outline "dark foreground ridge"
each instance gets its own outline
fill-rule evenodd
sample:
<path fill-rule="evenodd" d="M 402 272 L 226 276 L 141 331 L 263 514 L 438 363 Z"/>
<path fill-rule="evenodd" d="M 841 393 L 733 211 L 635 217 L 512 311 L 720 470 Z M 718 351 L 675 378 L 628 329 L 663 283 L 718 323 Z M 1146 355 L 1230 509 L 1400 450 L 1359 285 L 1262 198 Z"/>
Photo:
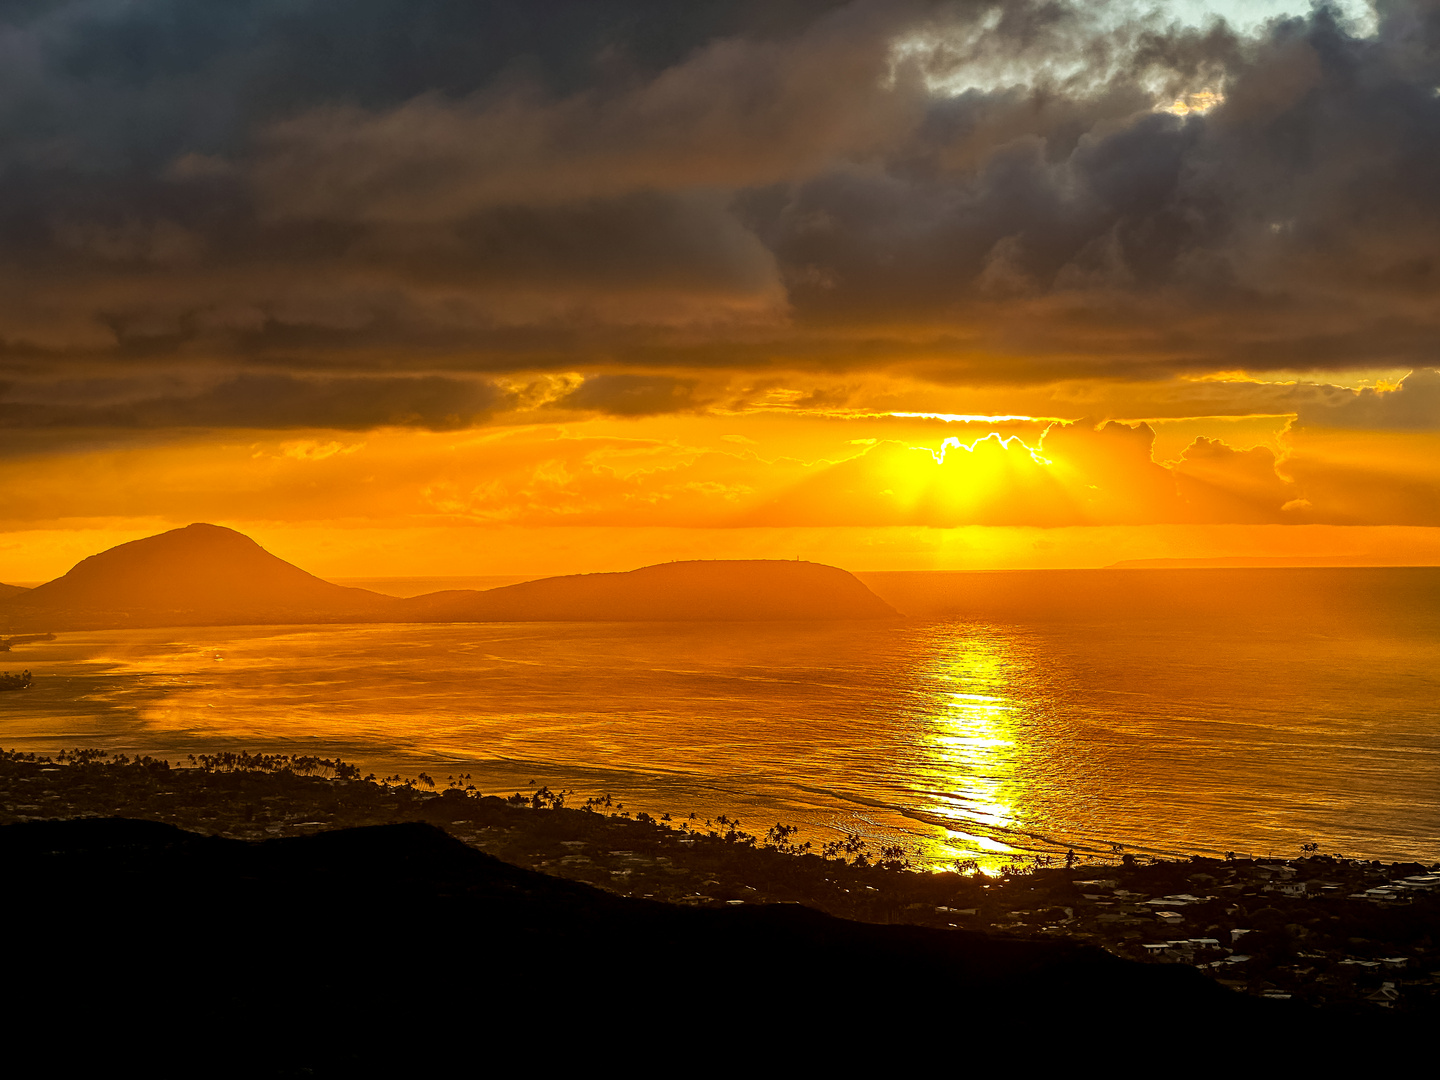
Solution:
<path fill-rule="evenodd" d="M 79 751 L 60 761 L 0 754 L 0 860 L 7 884 L 0 905 L 11 934 L 7 1013 L 16 1029 L 63 1039 L 70 1061 L 93 1051 L 101 1061 L 142 1034 L 155 1048 L 146 1070 L 261 1075 L 368 1071 L 378 1063 L 475 1064 L 506 1048 L 534 1054 L 548 1067 L 612 1060 L 691 1071 L 834 1067 L 954 1069 L 957 1061 L 1027 1061 L 1038 1038 L 1057 1055 L 1092 1048 L 1170 1051 L 1197 1038 L 1290 1066 L 1314 1053 L 1389 1050 L 1418 1038 L 1432 1014 L 1310 1007 L 1233 993 L 1188 963 L 1140 964 L 1064 935 L 1026 939 L 945 926 L 967 916 L 1009 921 L 1077 892 L 1077 871 L 1048 871 L 1006 880 L 906 872 L 882 852 L 876 861 L 804 855 L 747 840 L 732 822 L 684 831 L 592 801 L 587 809 L 565 809 L 544 789 L 507 799 L 362 780 L 344 763 L 308 758 L 218 755 L 185 769 Z M 582 874 L 608 891 L 554 874 Z M 121 809 L 127 818 L 81 817 Z"/>
<path fill-rule="evenodd" d="M 237 1072 L 352 1071 L 387 1057 L 425 1061 L 508 1050 L 558 1063 L 621 1053 L 632 1062 L 747 1062 L 754 1068 L 811 1062 L 943 1062 L 960 1048 L 931 1041 L 955 1038 L 972 1053 L 999 1039 L 1042 1031 L 1077 1040 L 1101 1031 L 1138 1041 L 1176 1022 L 1240 1039 L 1315 1037 L 1322 1030 L 1310 1013 L 1229 993 L 1189 968 L 1139 965 L 1082 945 L 1002 939 L 968 932 L 847 922 L 797 905 L 688 908 L 623 897 L 504 864 L 423 823 L 380 826 L 255 843 L 200 836 L 155 822 L 111 818 L 17 824 L 0 828 L 0 853 L 11 883 L 2 902 L 7 924 L 35 944 L 17 959 L 29 974 L 6 1012 L 19 1032 L 61 1017 L 78 1032 L 146 1033 L 163 1068 L 165 1047 L 217 1055 Z"/>

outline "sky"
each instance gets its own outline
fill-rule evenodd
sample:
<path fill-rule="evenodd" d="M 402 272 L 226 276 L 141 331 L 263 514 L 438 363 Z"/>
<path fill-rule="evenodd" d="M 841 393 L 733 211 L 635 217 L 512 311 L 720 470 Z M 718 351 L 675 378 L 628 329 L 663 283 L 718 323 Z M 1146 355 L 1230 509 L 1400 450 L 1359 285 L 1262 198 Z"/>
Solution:
<path fill-rule="evenodd" d="M 329 577 L 613 571 L 674 558 L 809 558 L 860 570 L 1100 566 L 1122 559 L 1233 556 L 1437 564 L 1440 547 L 1440 3 L 1173 3 L 557 0 L 2 0 L 0 36 L 0 581 L 46 580 L 103 547 L 200 520 L 239 528 L 281 556 Z"/>

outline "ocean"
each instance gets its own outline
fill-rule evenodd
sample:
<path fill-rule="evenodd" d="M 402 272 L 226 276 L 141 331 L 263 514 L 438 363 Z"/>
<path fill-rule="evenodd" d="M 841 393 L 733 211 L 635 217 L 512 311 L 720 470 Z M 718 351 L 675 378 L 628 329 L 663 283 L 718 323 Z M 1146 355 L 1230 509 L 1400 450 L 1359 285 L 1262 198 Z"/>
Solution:
<path fill-rule="evenodd" d="M 382 775 L 464 777 L 488 794 L 568 789 L 572 804 L 605 793 L 629 812 L 738 818 L 750 833 L 784 822 L 818 842 L 856 834 L 872 844 L 902 844 L 918 863 L 936 868 L 972 860 L 992 870 L 1014 860 L 1089 854 L 1293 856 L 1312 843 L 1323 852 L 1384 859 L 1440 860 L 1440 653 L 1435 570 L 1163 571 L 1044 571 L 1018 575 L 882 574 L 861 576 L 909 617 L 849 623 L 562 623 L 229 627 L 67 633 L 0 655 L 0 669 L 33 671 L 31 689 L 0 694 L 0 746 L 40 753 L 85 746 L 171 759 L 223 749 L 337 755 Z"/>

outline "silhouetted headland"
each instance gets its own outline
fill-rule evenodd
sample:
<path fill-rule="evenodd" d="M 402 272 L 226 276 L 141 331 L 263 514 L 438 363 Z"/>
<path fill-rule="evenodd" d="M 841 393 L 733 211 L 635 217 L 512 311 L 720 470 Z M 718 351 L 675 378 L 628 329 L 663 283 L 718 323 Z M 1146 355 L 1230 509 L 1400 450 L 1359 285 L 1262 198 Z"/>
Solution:
<path fill-rule="evenodd" d="M 842 619 L 896 617 L 897 612 L 845 570 L 809 562 L 766 560 L 669 562 L 628 572 L 553 577 L 479 592 L 449 591 L 401 601 L 406 621 L 574 621 Z"/>
<path fill-rule="evenodd" d="M 161 626 L 348 621 L 378 616 L 389 610 L 390 599 L 368 591 L 332 585 L 270 554 L 248 537 L 229 529 L 206 524 L 197 524 L 118 546 L 81 561 L 65 575 L 6 600 L 1 618 L 12 628 L 79 629 Z"/>
<path fill-rule="evenodd" d="M 669 563 L 624 573 L 580 575 L 545 579 L 486 591 L 453 591 L 406 599 L 331 584 L 272 555 L 243 534 L 211 524 L 194 525 L 118 546 L 82 561 L 59 579 L 0 598 L 0 628 L 62 630 L 172 626 L 359 622 L 824 619 L 895 617 L 896 612 L 845 570 L 812 563 L 762 560 Z"/>

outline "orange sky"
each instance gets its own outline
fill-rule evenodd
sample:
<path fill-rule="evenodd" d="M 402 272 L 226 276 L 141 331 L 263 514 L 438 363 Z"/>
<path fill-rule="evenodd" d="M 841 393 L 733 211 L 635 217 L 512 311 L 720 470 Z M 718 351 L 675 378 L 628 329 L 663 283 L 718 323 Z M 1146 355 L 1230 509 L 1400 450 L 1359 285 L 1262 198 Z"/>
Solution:
<path fill-rule="evenodd" d="M 1300 11 L 1266 22 L 1218 3 L 1206 14 L 1021 0 L 969 5 L 843 1 L 682 4 L 660 16 L 638 0 L 516 13 L 508 22 L 435 0 L 373 0 L 394 32 L 365 33 L 324 5 L 280 19 L 261 5 L 240 20 L 149 1 L 0 16 L 16 57 L 0 110 L 9 138 L 0 165 L 0 581 L 43 580 L 109 545 L 200 520 L 230 526 L 326 576 L 538 574 L 621 569 L 677 557 L 805 557 L 861 570 L 1105 565 L 1120 559 L 1237 556 L 1440 562 L 1440 262 L 1440 100 L 1434 92 L 1433 4 Z"/>
<path fill-rule="evenodd" d="M 0 483 L 10 492 L 0 560 L 10 581 L 46 580 L 94 551 L 197 519 L 237 527 L 291 561 L 328 576 L 534 574 L 608 570 L 685 557 L 801 557 L 867 570 L 1107 565 L 1120 559 L 1243 555 L 1366 558 L 1379 562 L 1440 562 L 1440 530 L 1433 526 L 1436 434 L 1299 428 L 1285 415 L 1185 419 L 1162 423 L 952 420 L 801 408 L 711 409 L 641 418 L 583 417 L 543 424 L 526 417 L 455 431 L 211 431 L 0 460 Z"/>

